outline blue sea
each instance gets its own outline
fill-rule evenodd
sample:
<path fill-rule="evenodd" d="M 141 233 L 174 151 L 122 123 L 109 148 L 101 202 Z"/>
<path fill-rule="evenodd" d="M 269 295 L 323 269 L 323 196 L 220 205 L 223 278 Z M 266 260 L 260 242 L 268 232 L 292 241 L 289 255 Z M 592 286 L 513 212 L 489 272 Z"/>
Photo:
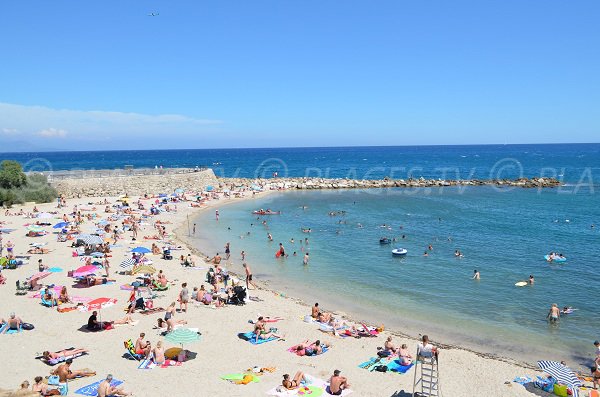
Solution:
<path fill-rule="evenodd" d="M 46 171 L 61 170 L 115 169 L 130 165 L 137 167 L 186 167 L 205 166 L 213 168 L 217 176 L 238 177 L 271 177 L 275 171 L 280 176 L 367 179 L 422 177 L 448 179 L 542 177 L 555 177 L 563 181 L 573 183 L 589 183 L 596 177 L 600 177 L 600 144 L 548 144 L 544 145 L 497 145 L 439 146 L 371 147 L 285 148 L 255 149 L 213 149 L 121 151 L 103 151 L 0 153 L 0 159 L 13 159 L 21 162 L 26 170 Z"/>
<path fill-rule="evenodd" d="M 600 254 L 600 184 L 600 144 L 566 144 L 557 145 L 512 145 L 247 149 L 25 153 L 0 154 L 0 159 L 15 159 L 25 164 L 25 169 L 37 171 L 134 167 L 182 167 L 209 166 L 220 176 L 271 177 L 274 171 L 281 176 L 312 176 L 361 179 L 422 177 L 448 179 L 540 177 L 556 177 L 566 185 L 555 189 L 530 189 L 487 187 L 463 187 L 329 191 L 298 191 L 277 193 L 255 200 L 220 207 L 221 220 L 216 223 L 213 212 L 200 215 L 195 243 L 211 255 L 230 241 L 233 254 L 232 270 L 241 271 L 240 250 L 244 250 L 257 278 L 288 294 L 321 303 L 326 309 L 340 310 L 409 334 L 428 333 L 434 340 L 524 360 L 549 359 L 567 360 L 573 367 L 586 362 L 593 352 L 592 341 L 599 339 L 600 315 L 597 306 Z M 578 309 L 555 325 L 549 325 L 545 318 L 551 303 Z M 561 252 L 569 259 L 563 264 L 548 264 L 542 257 L 551 251 Z M 258 218 L 250 213 L 259 207 L 282 211 L 281 215 Z M 274 255 L 280 241 L 290 257 L 277 260 Z M 397 246 L 409 250 L 405 258 L 392 257 L 391 250 Z M 535 277 L 535 285 L 517 288 L 514 284 L 531 276 Z M 398 239 L 392 245 L 379 245 L 381 236 Z M 304 251 L 311 253 L 309 266 L 301 264 Z M 471 280 L 475 268 L 481 273 L 481 281 Z M 454 250 L 460 250 L 465 257 L 455 259 Z M 331 211 L 344 211 L 344 215 L 330 216 Z M 312 234 L 302 233 L 301 228 L 312 228 Z M 299 242 L 308 237 L 309 245 Z M 275 239 L 269 243 L 267 232 Z"/>

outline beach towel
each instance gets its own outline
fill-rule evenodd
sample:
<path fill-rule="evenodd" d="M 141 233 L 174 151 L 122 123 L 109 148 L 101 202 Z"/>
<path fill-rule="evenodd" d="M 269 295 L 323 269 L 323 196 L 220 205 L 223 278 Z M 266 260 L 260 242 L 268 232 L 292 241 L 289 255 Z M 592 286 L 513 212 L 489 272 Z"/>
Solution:
<path fill-rule="evenodd" d="M 73 355 L 68 355 L 59 357 L 59 358 L 47 360 L 42 356 L 34 357 L 38 359 L 48 365 L 51 366 L 61 363 L 67 360 L 68 359 L 73 359 L 88 354 L 84 352 Z M 76 348 L 72 347 L 71 347 L 65 350 L 71 350 Z"/>
<path fill-rule="evenodd" d="M 303 356 L 310 357 L 319 356 L 329 351 L 329 347 L 325 345 L 321 345 L 322 351 L 322 353 L 317 355 L 318 354 L 310 355 L 305 355 Z M 300 356 L 295 348 L 295 346 L 292 346 L 287 350 L 288 352 L 296 354 Z"/>
<path fill-rule="evenodd" d="M 159 308 L 153 308 L 140 311 L 139 313 L 143 315 L 148 315 L 163 311 L 165 311 L 165 309 L 161 307 L 157 307 Z"/>
<path fill-rule="evenodd" d="M 62 272 L 63 269 L 59 267 L 54 267 L 50 268 L 46 270 L 52 273 Z"/>
<path fill-rule="evenodd" d="M 78 394 L 86 396 L 97 396 L 98 394 L 98 388 L 100 384 L 103 380 L 92 383 L 92 384 L 83 387 L 75 391 L 76 394 Z M 114 379 L 110 382 L 112 387 L 116 387 L 122 384 L 124 382 L 116 379 Z"/>
<path fill-rule="evenodd" d="M 260 378 L 257 376 L 253 374 L 249 373 L 238 373 L 236 374 L 229 374 L 221 376 L 221 379 L 229 381 L 233 383 L 237 383 L 242 381 L 246 375 L 248 375 L 252 377 L 251 383 L 256 383 L 260 382 Z"/>
<path fill-rule="evenodd" d="M 267 394 L 271 396 L 283 397 L 292 396 L 308 396 L 312 397 L 327 396 L 331 396 L 329 388 L 329 383 L 325 381 L 307 374 L 305 374 L 306 382 L 302 383 L 300 388 L 292 390 L 287 390 L 282 386 L 278 386 L 268 391 Z M 352 393 L 352 390 L 344 390 L 340 396 L 347 396 Z"/>
<path fill-rule="evenodd" d="M 521 385 L 532 382 L 534 380 L 528 376 L 519 376 L 521 377 L 517 377 L 512 381 L 516 383 L 517 383 Z"/>
<path fill-rule="evenodd" d="M 388 368 L 388 371 L 390 371 L 402 374 L 406 373 L 414 364 L 412 363 L 409 365 L 401 365 L 399 359 L 398 359 L 390 361 L 386 364 Z"/>
<path fill-rule="evenodd" d="M 19 330 L 11 329 L 10 329 L 3 334 L 14 334 L 22 332 L 22 324 L 19 328 Z M 5 323 L 0 326 L 0 334 L 2 334 L 3 333 L 5 328 L 9 326 L 7 325 L 9 324 Z"/>
<path fill-rule="evenodd" d="M 252 332 L 247 332 L 245 333 L 240 333 L 238 334 L 238 338 L 245 340 L 249 342 L 254 345 L 257 345 L 276 340 L 279 338 L 271 337 L 267 339 L 260 339 L 260 337 L 257 341 L 256 335 Z"/>

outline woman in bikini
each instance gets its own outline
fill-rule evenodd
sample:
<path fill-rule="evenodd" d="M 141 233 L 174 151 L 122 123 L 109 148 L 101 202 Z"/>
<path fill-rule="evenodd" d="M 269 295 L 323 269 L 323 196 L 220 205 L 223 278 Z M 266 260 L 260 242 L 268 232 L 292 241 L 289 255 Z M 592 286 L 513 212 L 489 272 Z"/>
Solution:
<path fill-rule="evenodd" d="M 67 287 L 65 286 L 63 286 L 60 293 L 58 301 L 61 303 L 72 303 L 67 291 Z"/>
<path fill-rule="evenodd" d="M 34 382 L 35 382 L 32 386 L 32 391 L 37 392 L 39 392 L 41 396 L 45 396 L 60 395 L 60 391 L 56 389 L 49 389 L 47 384 L 43 383 L 43 378 L 40 376 L 38 376 L 34 378 Z"/>
<path fill-rule="evenodd" d="M 288 374 L 284 374 L 283 377 L 282 386 L 289 390 L 293 390 L 299 387 L 300 387 L 301 382 L 305 380 L 303 372 L 299 371 L 295 374 L 294 378 L 290 380 L 290 375 Z"/>
<path fill-rule="evenodd" d="M 55 360 L 66 357 L 73 356 L 85 353 L 87 353 L 89 350 L 81 348 L 76 348 L 78 349 L 73 348 L 75 349 L 66 349 L 59 351 L 55 352 L 45 351 L 43 353 L 43 358 L 46 360 Z"/>

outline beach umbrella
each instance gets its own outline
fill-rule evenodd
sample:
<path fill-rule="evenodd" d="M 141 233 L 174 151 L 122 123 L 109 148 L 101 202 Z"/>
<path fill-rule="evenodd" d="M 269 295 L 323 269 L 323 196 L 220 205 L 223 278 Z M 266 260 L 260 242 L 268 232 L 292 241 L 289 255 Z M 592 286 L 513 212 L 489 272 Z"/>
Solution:
<path fill-rule="evenodd" d="M 81 234 L 79 235 L 78 235 L 77 239 L 82 241 L 86 244 L 90 245 L 97 244 L 101 244 L 105 241 L 100 236 L 87 234 Z"/>
<path fill-rule="evenodd" d="M 578 388 L 582 386 L 581 382 L 576 375 L 571 369 L 560 363 L 555 361 L 537 361 L 539 368 L 550 375 L 560 383 L 566 385 L 571 389 L 573 393 L 573 397 L 578 397 Z"/>
<path fill-rule="evenodd" d="M 180 188 L 176 189 L 175 188 L 175 193 L 184 193 L 184 189 Z"/>
<path fill-rule="evenodd" d="M 153 267 L 148 265 L 142 265 L 133 269 L 132 274 L 154 274 L 156 271 L 157 270 Z"/>
<path fill-rule="evenodd" d="M 211 192 L 213 190 L 213 186 L 209 185 L 208 186 L 207 185 L 205 189 L 207 192 Z"/>
<path fill-rule="evenodd" d="M 187 328 L 179 328 L 169 333 L 165 336 L 165 340 L 170 341 L 168 342 L 180 344 L 183 349 L 183 343 L 190 343 L 199 341 L 201 337 L 200 333 L 191 330 Z"/>
<path fill-rule="evenodd" d="M 52 272 L 43 271 L 45 272 L 40 272 L 36 273 L 29 278 L 29 281 L 30 283 L 38 281 L 50 275 L 51 273 Z"/>
<path fill-rule="evenodd" d="M 61 229 L 66 227 L 70 224 L 67 222 L 59 222 L 52 227 L 55 229 Z"/>
<path fill-rule="evenodd" d="M 54 215 L 46 212 L 42 212 L 37 215 L 37 218 L 42 219 L 50 219 L 54 217 Z"/>
<path fill-rule="evenodd" d="M 167 194 L 162 193 L 157 196 L 160 198 L 168 197 L 167 196 Z"/>
<path fill-rule="evenodd" d="M 101 225 L 103 226 L 108 224 L 109 222 L 107 220 L 103 219 L 101 220 L 96 224 Z"/>
<path fill-rule="evenodd" d="M 130 251 L 134 253 L 139 253 L 144 254 L 153 252 L 149 249 L 144 247 L 139 246 L 141 247 L 136 247 Z"/>
<path fill-rule="evenodd" d="M 131 258 L 127 258 L 129 259 L 126 259 L 120 263 L 120 267 L 125 268 L 127 268 L 135 265 L 137 263 Z"/>
<path fill-rule="evenodd" d="M 44 230 L 41 226 L 37 225 L 30 225 L 26 228 L 30 231 L 36 233 L 43 232 Z"/>
<path fill-rule="evenodd" d="M 86 265 L 79 268 L 74 271 L 72 277 L 82 277 L 93 274 L 98 270 L 96 266 L 90 265 Z"/>
<path fill-rule="evenodd" d="M 102 326 L 101 314 L 101 310 L 108 307 L 112 306 L 118 301 L 114 298 L 110 298 L 102 297 L 103 298 L 98 298 L 91 301 L 86 304 L 79 306 L 79 310 L 83 312 L 90 312 L 95 310 L 99 311 L 100 316 L 99 317 L 99 321 Z"/>

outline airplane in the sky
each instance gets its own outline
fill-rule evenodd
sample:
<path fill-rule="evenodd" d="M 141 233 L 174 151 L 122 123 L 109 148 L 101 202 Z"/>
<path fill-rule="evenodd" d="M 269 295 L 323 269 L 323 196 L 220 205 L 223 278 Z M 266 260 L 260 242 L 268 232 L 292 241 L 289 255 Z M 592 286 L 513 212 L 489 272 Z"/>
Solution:
<path fill-rule="evenodd" d="M 159 16 L 159 13 L 155 13 L 153 12 L 147 15 L 152 17 L 156 16 Z"/>

